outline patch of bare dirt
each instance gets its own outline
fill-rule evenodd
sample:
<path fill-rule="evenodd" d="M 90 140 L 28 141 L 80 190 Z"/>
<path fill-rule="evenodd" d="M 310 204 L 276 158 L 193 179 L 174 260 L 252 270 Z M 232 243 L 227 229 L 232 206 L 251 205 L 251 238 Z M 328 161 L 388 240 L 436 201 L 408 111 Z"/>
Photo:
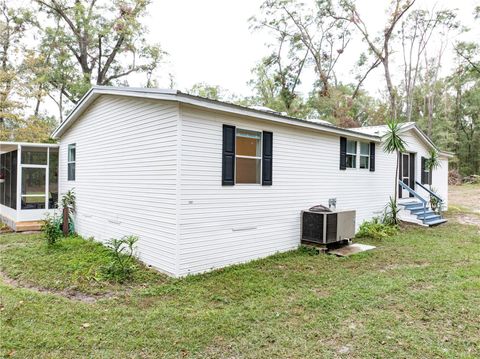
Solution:
<path fill-rule="evenodd" d="M 460 186 L 449 186 L 449 203 L 454 206 L 458 206 L 462 208 L 466 208 L 474 213 L 478 213 L 480 216 L 480 185 L 474 186 L 458 185 Z"/>
<path fill-rule="evenodd" d="M 10 278 L 4 273 L 0 271 L 0 278 L 3 283 L 16 288 L 27 289 L 34 291 L 38 293 L 46 293 L 55 295 L 63 297 L 68 299 L 82 302 L 87 303 L 94 303 L 101 299 L 112 299 L 117 298 L 114 293 L 104 293 L 97 295 L 90 295 L 74 290 L 54 290 L 38 286 L 28 283 L 21 282 L 15 279 Z"/>
<path fill-rule="evenodd" d="M 480 227 L 480 216 L 465 214 L 460 214 L 462 215 L 457 215 L 455 218 L 459 223 L 464 224 L 476 225 Z"/>

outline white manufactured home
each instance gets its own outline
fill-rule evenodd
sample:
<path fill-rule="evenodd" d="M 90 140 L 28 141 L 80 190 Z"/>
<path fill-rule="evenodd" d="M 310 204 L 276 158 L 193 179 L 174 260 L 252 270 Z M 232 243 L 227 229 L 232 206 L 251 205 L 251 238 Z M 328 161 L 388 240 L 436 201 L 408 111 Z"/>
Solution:
<path fill-rule="evenodd" d="M 128 235 L 139 236 L 138 253 L 141 261 L 175 277 L 202 272 L 296 248 L 300 245 L 300 211 L 317 204 L 328 204 L 334 198 L 338 209 L 356 210 L 356 228 L 364 221 L 381 214 L 394 192 L 397 154 L 387 154 L 382 149 L 383 126 L 354 129 L 342 129 L 322 121 L 300 120 L 269 111 L 263 111 L 197 97 L 172 90 L 94 87 L 84 97 L 68 117 L 53 134 L 59 141 L 58 191 L 60 195 L 73 188 L 76 195 L 75 229 L 80 235 L 103 241 Z M 403 212 L 405 219 L 428 225 L 441 223 L 441 218 L 432 213 L 416 216 L 417 203 L 429 198 L 429 182 L 443 201 L 445 209 L 448 204 L 448 153 L 442 152 L 412 123 L 402 125 L 402 134 L 407 144 L 407 152 L 401 155 L 400 187 L 399 196 L 409 203 Z M 0 208 L 4 217 L 30 210 L 23 206 L 23 197 L 29 195 L 29 181 L 20 176 L 25 164 L 17 159 L 16 191 L 16 208 L 9 208 L 3 200 Z M 438 151 L 442 165 L 430 174 L 423 165 L 431 149 Z M 36 179 L 44 182 L 44 208 L 50 208 L 47 199 L 51 197 L 47 176 Z M 12 151 L 2 145 L 2 158 Z"/>

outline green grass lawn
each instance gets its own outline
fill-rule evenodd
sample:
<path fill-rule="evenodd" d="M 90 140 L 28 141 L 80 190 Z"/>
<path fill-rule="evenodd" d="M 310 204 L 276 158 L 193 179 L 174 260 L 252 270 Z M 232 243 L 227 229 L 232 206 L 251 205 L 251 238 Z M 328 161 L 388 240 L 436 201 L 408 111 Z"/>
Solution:
<path fill-rule="evenodd" d="M 346 259 L 325 255 L 315 255 L 310 251 L 302 249 L 246 264 L 183 279 L 170 279 L 142 267 L 128 285 L 111 284 L 102 279 L 99 269 L 108 262 L 108 252 L 99 244 L 79 238 L 62 240 L 55 248 L 48 248 L 40 235 L 5 234 L 0 236 L 0 269 L 10 280 L 0 280 L 0 354 L 18 358 L 166 358 L 189 357 L 212 358 L 308 358 L 331 357 L 365 358 L 378 357 L 422 357 L 479 358 L 480 351 L 480 236 L 478 227 L 450 223 L 436 228 L 407 227 L 394 237 L 382 241 L 362 240 L 379 248 Z M 68 298 L 68 293 L 84 293 L 85 297 Z"/>

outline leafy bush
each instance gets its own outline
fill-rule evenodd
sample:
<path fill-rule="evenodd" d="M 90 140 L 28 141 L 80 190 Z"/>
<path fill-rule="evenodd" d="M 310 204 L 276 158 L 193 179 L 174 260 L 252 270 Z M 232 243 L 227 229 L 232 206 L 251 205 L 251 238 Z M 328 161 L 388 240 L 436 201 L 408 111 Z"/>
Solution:
<path fill-rule="evenodd" d="M 54 245 L 63 234 L 61 229 L 62 225 L 62 218 L 55 214 L 51 215 L 47 214 L 43 221 L 42 230 L 48 245 Z"/>
<path fill-rule="evenodd" d="M 107 246 L 112 250 L 110 263 L 102 268 L 103 275 L 109 280 L 121 283 L 131 279 L 133 274 L 137 268 L 134 259 L 134 244 L 138 241 L 138 237 L 134 236 L 125 236 L 120 239 L 112 239 L 107 242 Z"/>
<path fill-rule="evenodd" d="M 375 218 L 371 221 L 366 221 L 362 223 L 356 237 L 360 238 L 364 238 L 383 239 L 394 235 L 398 233 L 398 226 L 389 224 L 383 223 L 377 218 Z"/>

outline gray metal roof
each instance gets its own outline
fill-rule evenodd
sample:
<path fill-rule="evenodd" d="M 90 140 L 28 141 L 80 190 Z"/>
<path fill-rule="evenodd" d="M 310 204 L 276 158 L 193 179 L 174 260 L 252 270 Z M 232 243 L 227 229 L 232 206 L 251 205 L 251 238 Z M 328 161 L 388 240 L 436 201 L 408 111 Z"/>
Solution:
<path fill-rule="evenodd" d="M 98 96 L 105 95 L 114 95 L 174 101 L 200 107 L 208 108 L 214 110 L 227 112 L 239 115 L 253 117 L 259 120 L 264 120 L 289 124 L 319 130 L 324 132 L 337 134 L 379 142 L 381 137 L 374 135 L 366 134 L 349 129 L 342 128 L 321 120 L 308 120 L 287 116 L 283 114 L 266 111 L 230 103 L 187 94 L 177 90 L 171 89 L 145 88 L 127 87 L 93 86 L 82 98 L 69 115 L 57 128 L 52 135 L 55 138 L 60 137 L 83 112 Z"/>

